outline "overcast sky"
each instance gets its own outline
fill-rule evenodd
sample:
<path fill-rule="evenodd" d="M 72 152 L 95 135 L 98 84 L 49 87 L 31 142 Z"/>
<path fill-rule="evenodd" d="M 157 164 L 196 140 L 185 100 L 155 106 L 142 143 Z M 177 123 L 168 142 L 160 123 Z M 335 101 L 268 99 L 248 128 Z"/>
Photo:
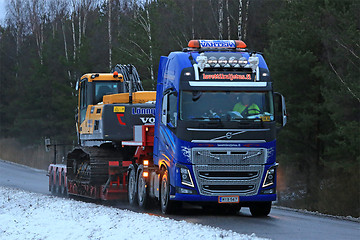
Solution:
<path fill-rule="evenodd" d="M 0 24 L 3 24 L 4 23 L 5 13 L 5 0 L 0 0 Z"/>

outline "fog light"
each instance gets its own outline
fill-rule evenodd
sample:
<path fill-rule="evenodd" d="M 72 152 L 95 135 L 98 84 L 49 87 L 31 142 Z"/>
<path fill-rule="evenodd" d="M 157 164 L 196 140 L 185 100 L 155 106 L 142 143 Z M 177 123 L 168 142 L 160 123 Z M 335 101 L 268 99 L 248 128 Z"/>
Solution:
<path fill-rule="evenodd" d="M 191 194 L 194 192 L 192 190 L 183 188 L 178 188 L 178 192 L 182 194 Z"/>
<path fill-rule="evenodd" d="M 275 194 L 275 190 L 273 187 L 272 189 L 268 189 L 264 190 L 261 191 L 262 194 Z"/>

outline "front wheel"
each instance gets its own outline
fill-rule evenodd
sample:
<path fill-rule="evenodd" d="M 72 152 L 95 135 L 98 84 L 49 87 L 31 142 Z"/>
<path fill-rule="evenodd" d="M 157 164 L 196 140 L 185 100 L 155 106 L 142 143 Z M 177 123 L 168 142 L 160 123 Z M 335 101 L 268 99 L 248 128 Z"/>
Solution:
<path fill-rule="evenodd" d="M 131 206 L 132 205 L 136 205 L 137 201 L 136 199 L 137 193 L 136 181 L 136 177 L 135 170 L 130 170 L 128 182 L 128 200 Z"/>
<path fill-rule="evenodd" d="M 165 214 L 174 213 L 177 209 L 181 208 L 180 202 L 172 201 L 170 199 L 170 182 L 169 175 L 167 170 L 165 170 L 161 178 L 161 187 L 160 198 L 161 210 L 163 214 Z"/>
<path fill-rule="evenodd" d="M 251 212 L 252 216 L 257 217 L 266 217 L 270 213 L 271 209 L 272 202 L 271 201 L 269 202 L 260 202 L 254 203 L 249 207 Z"/>

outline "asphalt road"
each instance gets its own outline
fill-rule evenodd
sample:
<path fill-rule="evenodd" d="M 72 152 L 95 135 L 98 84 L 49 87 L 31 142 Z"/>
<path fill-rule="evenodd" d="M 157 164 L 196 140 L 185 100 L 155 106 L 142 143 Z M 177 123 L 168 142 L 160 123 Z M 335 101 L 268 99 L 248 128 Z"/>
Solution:
<path fill-rule="evenodd" d="M 248 208 L 243 208 L 237 216 L 230 216 L 217 212 L 207 212 L 198 207 L 189 205 L 185 205 L 183 211 L 179 214 L 165 216 L 177 220 L 182 220 L 193 223 L 207 225 L 233 231 L 244 234 L 250 234 L 255 233 L 257 237 L 262 237 L 279 240 L 300 239 L 330 239 L 343 240 L 360 239 L 360 223 L 355 221 L 343 220 L 332 217 L 323 216 L 319 216 L 315 214 L 305 213 L 274 207 L 268 217 L 264 218 L 252 218 Z M 49 194 L 48 189 L 48 178 L 45 171 L 6 162 L 0 160 L 0 186 L 6 186 L 43 194 Z M 105 203 L 118 208 L 147 213 L 153 215 L 164 216 L 157 207 L 146 211 L 130 206 L 125 200 L 114 203 Z"/>

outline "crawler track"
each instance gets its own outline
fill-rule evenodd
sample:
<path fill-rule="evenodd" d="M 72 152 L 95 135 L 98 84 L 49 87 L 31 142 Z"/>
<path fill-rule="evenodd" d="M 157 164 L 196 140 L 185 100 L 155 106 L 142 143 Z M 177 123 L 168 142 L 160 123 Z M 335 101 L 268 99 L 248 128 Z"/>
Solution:
<path fill-rule="evenodd" d="M 71 180 L 75 180 L 84 183 L 99 185 L 97 184 L 105 184 L 108 179 L 108 169 L 110 161 L 119 161 L 120 163 L 124 160 L 125 152 L 121 149 L 117 149 L 109 147 L 79 147 L 67 154 L 67 160 L 68 178 Z"/>

